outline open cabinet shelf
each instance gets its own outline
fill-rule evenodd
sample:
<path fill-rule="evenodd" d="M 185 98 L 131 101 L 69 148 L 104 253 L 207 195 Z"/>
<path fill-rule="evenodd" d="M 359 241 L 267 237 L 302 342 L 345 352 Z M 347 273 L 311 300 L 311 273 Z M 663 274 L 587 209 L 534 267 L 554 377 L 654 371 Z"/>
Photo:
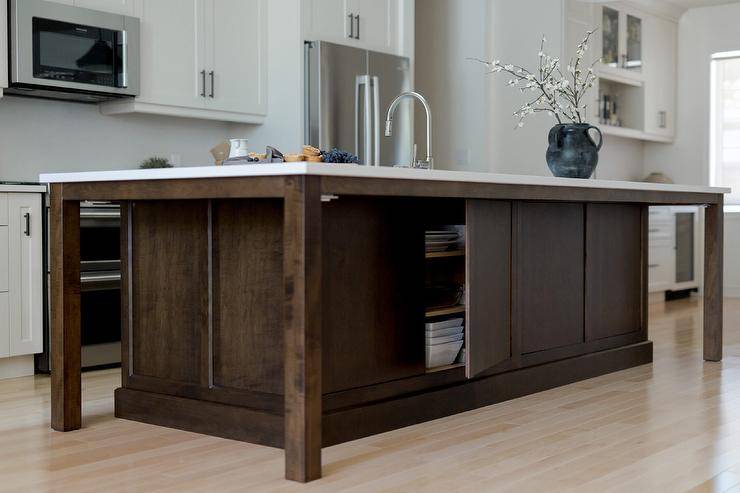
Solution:
<path fill-rule="evenodd" d="M 426 311 L 425 315 L 427 318 L 431 318 L 449 315 L 464 313 L 466 309 L 464 305 L 459 305 L 451 307 L 435 309 Z"/>
<path fill-rule="evenodd" d="M 445 371 L 454 370 L 458 368 L 463 368 L 465 367 L 465 363 L 454 363 L 454 364 L 427 369 L 425 373 L 433 373 Z"/>
<path fill-rule="evenodd" d="M 465 250 L 450 250 L 452 251 L 436 252 L 426 252 L 426 259 L 442 258 L 461 257 L 465 256 Z"/>

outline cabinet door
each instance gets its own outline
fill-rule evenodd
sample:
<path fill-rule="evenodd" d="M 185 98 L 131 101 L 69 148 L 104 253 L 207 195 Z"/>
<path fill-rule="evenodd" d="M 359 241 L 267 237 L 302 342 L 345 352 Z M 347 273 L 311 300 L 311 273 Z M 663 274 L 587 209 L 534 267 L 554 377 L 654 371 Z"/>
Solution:
<path fill-rule="evenodd" d="M 133 16 L 135 9 L 133 0 L 74 0 L 74 5 L 80 7 L 124 15 Z"/>
<path fill-rule="evenodd" d="M 354 16 L 358 14 L 356 0 L 307 0 L 306 5 L 305 19 L 306 23 L 306 34 L 312 40 L 326 41 L 344 44 L 356 44 L 354 37 Z"/>
<path fill-rule="evenodd" d="M 9 306 L 9 293 L 5 292 L 0 292 L 0 358 L 5 358 L 10 356 L 10 329 Z"/>
<path fill-rule="evenodd" d="M 393 36 L 398 29 L 394 29 L 393 21 L 397 20 L 400 0 L 356 0 L 358 5 L 359 20 L 355 22 L 355 36 L 359 38 L 359 43 L 361 47 L 371 50 L 388 52 L 392 50 L 394 43 Z"/>
<path fill-rule="evenodd" d="M 207 86 L 206 106 L 208 109 L 248 114 L 265 115 L 267 107 L 267 54 L 268 4 L 267 0 L 207 0 L 206 6 Z M 240 19 L 241 22 L 234 23 L 234 19 Z"/>
<path fill-rule="evenodd" d="M 645 31 L 646 41 L 645 52 L 645 132 L 668 137 L 673 137 L 675 133 L 677 54 L 677 25 L 671 21 L 651 16 L 645 19 Z"/>
<path fill-rule="evenodd" d="M 511 357 L 511 287 L 511 203 L 507 202 L 484 200 L 468 200 L 466 207 L 466 256 L 467 260 L 466 273 L 467 282 L 466 293 L 466 376 L 471 379 Z"/>
<path fill-rule="evenodd" d="M 521 338 L 521 352 L 525 354 L 578 344 L 584 342 L 584 208 L 582 204 L 540 203 L 517 203 L 515 214 L 514 261 L 515 267 L 514 286 L 514 325 Z"/>
<path fill-rule="evenodd" d="M 8 87 L 8 33 L 7 31 L 8 27 L 7 12 L 8 2 L 1 1 L 0 4 L 0 98 L 2 95 L 2 89 Z"/>
<path fill-rule="evenodd" d="M 587 342 L 641 330 L 641 301 L 643 268 L 642 249 L 642 207 L 638 205 L 598 204 L 589 204 L 587 208 L 586 235 L 585 333 Z"/>
<path fill-rule="evenodd" d="M 141 78 L 140 96 L 136 99 L 146 103 L 193 108 L 203 108 L 205 104 L 204 72 L 206 68 L 204 56 L 205 50 L 204 27 L 205 0 L 136 0 L 135 15 L 141 18 L 141 64 L 140 68 Z"/>
<path fill-rule="evenodd" d="M 9 195 L 9 241 L 10 327 L 10 355 L 14 356 L 38 353 L 42 351 L 42 327 L 43 303 L 42 299 L 43 283 L 42 252 L 42 203 L 40 194 L 14 193 Z"/>

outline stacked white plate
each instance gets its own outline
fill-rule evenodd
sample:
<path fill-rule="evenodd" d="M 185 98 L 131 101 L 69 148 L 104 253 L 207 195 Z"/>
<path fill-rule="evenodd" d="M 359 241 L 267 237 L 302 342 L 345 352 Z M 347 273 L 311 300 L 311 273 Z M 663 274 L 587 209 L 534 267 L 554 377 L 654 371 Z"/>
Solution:
<path fill-rule="evenodd" d="M 462 318 L 456 318 L 437 322 L 425 323 L 426 347 L 426 368 L 432 368 L 450 365 L 454 363 L 457 358 L 464 343 L 464 327 Z"/>
<path fill-rule="evenodd" d="M 425 232 L 426 252 L 439 252 L 444 251 L 457 244 L 460 237 L 460 235 L 457 231 L 445 230 L 434 230 Z"/>

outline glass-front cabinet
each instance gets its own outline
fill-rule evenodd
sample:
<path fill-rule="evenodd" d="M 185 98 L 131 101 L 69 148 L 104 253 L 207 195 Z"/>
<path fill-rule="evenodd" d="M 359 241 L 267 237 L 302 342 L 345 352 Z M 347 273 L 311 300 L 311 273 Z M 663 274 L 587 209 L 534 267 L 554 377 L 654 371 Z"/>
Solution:
<path fill-rule="evenodd" d="M 619 72 L 632 78 L 640 77 L 643 66 L 643 22 L 642 17 L 617 4 L 602 7 L 601 25 L 602 33 L 602 69 L 612 72 Z"/>

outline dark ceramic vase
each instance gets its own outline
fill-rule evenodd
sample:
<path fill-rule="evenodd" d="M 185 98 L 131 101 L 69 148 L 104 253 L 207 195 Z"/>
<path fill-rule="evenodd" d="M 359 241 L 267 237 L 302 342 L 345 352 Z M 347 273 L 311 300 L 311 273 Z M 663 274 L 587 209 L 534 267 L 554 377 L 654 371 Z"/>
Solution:
<path fill-rule="evenodd" d="M 560 124 L 553 126 L 549 133 L 549 145 L 546 156 L 548 166 L 554 176 L 559 177 L 587 179 L 591 177 L 598 163 L 598 155 L 603 143 L 603 136 L 597 127 L 585 124 Z M 597 131 L 599 136 L 598 145 L 588 132 L 593 129 Z"/>

